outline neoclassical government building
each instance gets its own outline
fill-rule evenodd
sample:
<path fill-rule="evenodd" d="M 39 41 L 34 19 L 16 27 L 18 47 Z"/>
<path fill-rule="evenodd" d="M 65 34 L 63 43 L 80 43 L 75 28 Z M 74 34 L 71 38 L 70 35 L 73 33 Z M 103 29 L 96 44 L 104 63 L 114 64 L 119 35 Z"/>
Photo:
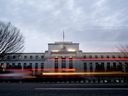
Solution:
<path fill-rule="evenodd" d="M 33 72 L 33 75 L 48 76 L 56 76 L 62 75 L 67 76 L 78 75 L 87 77 L 90 76 L 109 76 L 109 77 L 113 76 L 117 76 L 122 77 L 122 76 L 127 77 L 128 67 L 128 59 L 126 55 L 120 52 L 84 52 L 84 51 L 79 49 L 79 43 L 68 42 L 64 41 L 65 42 L 61 42 L 49 43 L 48 46 L 48 50 L 47 50 L 43 53 L 23 53 L 7 54 L 6 58 L 0 61 L 1 66 L 5 68 L 6 69 L 12 68 L 13 69 L 26 70 L 30 70 L 30 68 Z"/>

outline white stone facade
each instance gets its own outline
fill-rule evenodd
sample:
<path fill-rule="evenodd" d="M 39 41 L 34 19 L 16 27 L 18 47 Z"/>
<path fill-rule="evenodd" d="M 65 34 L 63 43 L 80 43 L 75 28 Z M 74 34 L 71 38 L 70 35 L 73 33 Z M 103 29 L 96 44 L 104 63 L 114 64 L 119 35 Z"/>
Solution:
<path fill-rule="evenodd" d="M 64 71 L 60 69 L 77 69 L 74 71 L 79 72 L 88 72 L 105 71 L 103 72 L 110 71 L 114 71 L 127 72 L 128 70 L 128 62 L 127 58 L 123 53 L 117 52 L 82 52 L 79 48 L 79 43 L 65 42 L 56 42 L 54 43 L 49 43 L 48 46 L 48 50 L 43 53 L 23 53 L 7 54 L 7 55 L 4 59 L 0 61 L 0 65 L 5 67 L 6 68 L 18 68 L 22 70 L 23 70 L 26 68 L 37 69 L 37 72 L 33 71 L 33 74 L 42 74 L 42 72 L 47 71 L 43 69 L 49 69 L 48 71 L 54 72 L 55 71 Z M 53 70 L 50 70 L 51 69 Z"/>

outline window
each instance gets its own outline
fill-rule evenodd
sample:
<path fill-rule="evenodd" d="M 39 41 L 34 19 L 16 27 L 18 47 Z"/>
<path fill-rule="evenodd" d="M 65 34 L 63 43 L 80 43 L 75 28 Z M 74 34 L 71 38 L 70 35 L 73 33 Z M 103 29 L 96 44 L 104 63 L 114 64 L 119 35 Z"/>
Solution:
<path fill-rule="evenodd" d="M 58 58 L 55 58 L 55 62 L 58 62 Z"/>
<path fill-rule="evenodd" d="M 23 68 L 27 68 L 27 64 L 25 62 L 23 66 L 25 67 Z"/>
<path fill-rule="evenodd" d="M 27 59 L 27 56 L 24 56 L 24 59 Z"/>
<path fill-rule="evenodd" d="M 59 68 L 58 67 L 58 58 L 55 58 L 55 69 Z"/>
<path fill-rule="evenodd" d="M 121 63 L 123 62 L 119 62 L 119 65 L 123 64 Z"/>
<path fill-rule="evenodd" d="M 128 56 L 125 55 L 124 58 L 127 58 Z"/>
<path fill-rule="evenodd" d="M 18 63 L 17 69 L 18 68 L 22 68 L 21 63 Z"/>
<path fill-rule="evenodd" d="M 12 63 L 13 66 L 15 66 L 15 63 Z"/>
<path fill-rule="evenodd" d="M 1 63 L 2 66 L 4 63 Z"/>
<path fill-rule="evenodd" d="M 28 68 L 32 68 L 32 63 L 29 63 L 29 64 Z"/>
<path fill-rule="evenodd" d="M 104 62 L 101 62 L 100 69 L 101 67 L 101 71 L 105 71 L 104 66 Z"/>
<path fill-rule="evenodd" d="M 96 56 L 95 54 L 95 58 L 98 58 L 97 54 Z"/>
<path fill-rule="evenodd" d="M 38 59 L 38 56 L 34 57 L 37 59 Z"/>
<path fill-rule="evenodd" d="M 69 58 L 69 68 L 73 68 L 73 62 L 72 58 Z"/>
<path fill-rule="evenodd" d="M 123 70 L 122 66 L 122 63 L 120 61 L 119 64 L 117 66 L 117 71 L 123 71 L 122 68 Z"/>
<path fill-rule="evenodd" d="M 33 56 L 30 56 L 30 59 L 33 59 Z"/>
<path fill-rule="evenodd" d="M 18 55 L 17 58 L 20 59 L 21 59 L 21 55 Z"/>
<path fill-rule="evenodd" d="M 16 56 L 13 56 L 13 59 L 16 59 Z"/>
<path fill-rule="evenodd" d="M 84 71 L 87 71 L 87 63 L 84 63 Z"/>
<path fill-rule="evenodd" d="M 101 58 L 104 58 L 103 54 L 102 56 L 101 54 Z"/>
<path fill-rule="evenodd" d="M 41 68 L 44 68 L 44 63 L 41 63 Z"/>
<path fill-rule="evenodd" d="M 35 63 L 35 68 L 38 68 L 38 63 Z"/>
<path fill-rule="evenodd" d="M 66 62 L 65 58 L 62 58 L 62 68 L 66 68 Z"/>
<path fill-rule="evenodd" d="M 6 63 L 6 66 L 9 66 L 9 63 Z"/>
<path fill-rule="evenodd" d="M 94 63 L 96 64 L 96 71 L 104 71 L 104 62 L 98 63 L 99 62 Z"/>
<path fill-rule="evenodd" d="M 39 70 L 38 69 L 38 63 L 35 63 L 35 71 Z"/>
<path fill-rule="evenodd" d="M 15 68 L 15 63 L 12 63 L 12 67 Z"/>
<path fill-rule="evenodd" d="M 110 62 L 107 62 L 107 71 L 110 71 L 111 67 L 110 66 Z"/>
<path fill-rule="evenodd" d="M 118 57 L 119 58 L 121 58 L 120 54 Z"/>
<path fill-rule="evenodd" d="M 109 58 L 108 54 L 107 57 L 108 58 Z"/>
<path fill-rule="evenodd" d="M 116 62 L 113 62 L 113 71 L 116 71 Z"/>
<path fill-rule="evenodd" d="M 12 68 L 12 65 L 10 63 L 6 63 L 6 68 L 9 68 L 7 69 Z"/>
<path fill-rule="evenodd" d="M 93 71 L 92 61 L 90 64 L 90 71 Z"/>
<path fill-rule="evenodd" d="M 55 62 L 55 69 L 58 69 L 58 62 Z"/>
<path fill-rule="evenodd" d="M 43 57 L 45 56 L 41 56 L 41 59 L 45 58 Z"/>
<path fill-rule="evenodd" d="M 10 56 L 7 56 L 7 59 L 10 59 Z"/>
<path fill-rule="evenodd" d="M 91 54 L 89 57 L 90 58 L 92 58 Z"/>
<path fill-rule="evenodd" d="M 128 72 L 128 62 L 125 62 L 125 71 Z"/>
<path fill-rule="evenodd" d="M 0 67 L 3 67 L 4 63 L 2 63 L 1 62 Z"/>
<path fill-rule="evenodd" d="M 112 64 L 116 66 L 116 62 L 112 62 L 114 63 Z"/>
<path fill-rule="evenodd" d="M 6 68 L 10 68 L 10 64 L 8 63 L 6 63 Z"/>
<path fill-rule="evenodd" d="M 98 62 L 94 63 L 96 64 L 96 71 L 99 71 L 99 63 Z"/>
<path fill-rule="evenodd" d="M 115 58 L 114 54 L 112 57 L 113 58 Z"/>
<path fill-rule="evenodd" d="M 83 57 L 86 58 L 86 55 Z"/>

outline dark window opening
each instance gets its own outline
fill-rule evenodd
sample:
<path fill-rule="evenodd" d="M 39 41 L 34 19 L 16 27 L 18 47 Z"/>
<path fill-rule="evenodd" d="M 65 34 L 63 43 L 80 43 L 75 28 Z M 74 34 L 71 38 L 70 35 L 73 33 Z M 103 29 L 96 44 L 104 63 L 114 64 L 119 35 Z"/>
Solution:
<path fill-rule="evenodd" d="M 84 71 L 87 71 L 87 63 L 84 63 Z"/>
<path fill-rule="evenodd" d="M 24 59 L 27 59 L 27 56 L 24 56 Z"/>
<path fill-rule="evenodd" d="M 38 59 L 40 57 L 37 56 L 34 58 Z"/>
<path fill-rule="evenodd" d="M 30 59 L 33 59 L 33 56 L 30 56 Z"/>

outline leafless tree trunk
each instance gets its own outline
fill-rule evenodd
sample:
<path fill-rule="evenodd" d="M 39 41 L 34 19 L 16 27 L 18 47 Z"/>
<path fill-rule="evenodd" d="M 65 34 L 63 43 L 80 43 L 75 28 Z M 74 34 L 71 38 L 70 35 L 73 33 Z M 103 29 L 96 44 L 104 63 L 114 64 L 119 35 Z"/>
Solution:
<path fill-rule="evenodd" d="M 19 30 L 10 23 L 4 24 L 6 23 L 0 22 L 0 58 L 4 57 L 7 53 L 15 53 L 23 51 L 24 43 L 24 39 L 21 33 L 20 34 L 20 30 Z"/>

